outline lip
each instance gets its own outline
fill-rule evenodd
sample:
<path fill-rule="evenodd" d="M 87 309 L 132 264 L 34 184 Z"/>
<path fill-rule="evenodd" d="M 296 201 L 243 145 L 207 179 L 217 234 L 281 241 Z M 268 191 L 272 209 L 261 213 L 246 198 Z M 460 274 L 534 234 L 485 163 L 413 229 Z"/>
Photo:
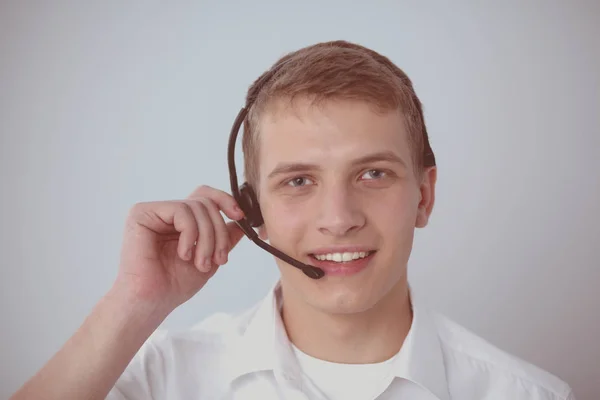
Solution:
<path fill-rule="evenodd" d="M 376 253 L 376 252 L 372 247 L 360 246 L 336 246 L 317 249 L 309 253 L 310 264 L 323 270 L 327 276 L 349 276 L 357 274 L 368 267 Z M 312 256 L 315 254 L 340 253 L 344 253 L 345 252 L 369 252 L 370 254 L 363 258 L 342 263 L 338 262 L 325 260 L 321 261 Z"/>

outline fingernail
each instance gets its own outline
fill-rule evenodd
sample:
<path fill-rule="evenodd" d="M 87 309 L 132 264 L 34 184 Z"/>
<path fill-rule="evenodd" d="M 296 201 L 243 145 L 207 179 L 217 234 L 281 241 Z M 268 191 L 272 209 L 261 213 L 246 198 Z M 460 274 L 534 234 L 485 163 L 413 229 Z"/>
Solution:
<path fill-rule="evenodd" d="M 190 259 L 191 261 L 192 255 L 192 249 L 190 248 L 185 255 L 185 259 L 189 261 Z"/>
<path fill-rule="evenodd" d="M 243 215 L 243 211 L 241 209 L 238 205 L 235 205 L 234 208 L 234 210 L 237 214 L 242 215 Z"/>
<path fill-rule="evenodd" d="M 212 267 L 212 263 L 210 259 L 211 258 L 205 258 L 203 262 L 202 267 L 201 267 L 204 272 L 206 272 L 210 271 L 211 267 Z"/>
<path fill-rule="evenodd" d="M 221 250 L 219 253 L 219 257 L 223 264 L 227 262 L 228 260 L 227 252 L 225 250 Z"/>

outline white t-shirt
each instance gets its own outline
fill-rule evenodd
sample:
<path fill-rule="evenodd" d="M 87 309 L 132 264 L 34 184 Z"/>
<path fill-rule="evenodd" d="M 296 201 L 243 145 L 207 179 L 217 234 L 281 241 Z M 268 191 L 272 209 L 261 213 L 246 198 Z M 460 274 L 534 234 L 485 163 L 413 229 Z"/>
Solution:
<path fill-rule="evenodd" d="M 385 390 L 393 378 L 392 373 L 394 357 L 380 363 L 364 364 L 345 364 L 329 362 L 315 358 L 303 352 L 292 344 L 293 350 L 305 379 L 309 380 L 331 400 L 366 399 L 374 399 Z"/>

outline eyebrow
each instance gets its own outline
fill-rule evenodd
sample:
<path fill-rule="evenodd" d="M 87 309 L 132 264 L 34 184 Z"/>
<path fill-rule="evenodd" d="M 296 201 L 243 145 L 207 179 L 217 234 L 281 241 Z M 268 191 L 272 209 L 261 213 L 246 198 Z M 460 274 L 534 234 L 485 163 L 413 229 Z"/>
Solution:
<path fill-rule="evenodd" d="M 383 151 L 364 156 L 354 160 L 351 165 L 356 166 L 376 162 L 386 161 L 398 164 L 407 169 L 407 165 L 402 158 L 390 151 Z M 304 172 L 311 170 L 319 170 L 323 169 L 319 165 L 306 163 L 280 163 L 274 168 L 268 176 L 269 179 L 282 174 Z"/>

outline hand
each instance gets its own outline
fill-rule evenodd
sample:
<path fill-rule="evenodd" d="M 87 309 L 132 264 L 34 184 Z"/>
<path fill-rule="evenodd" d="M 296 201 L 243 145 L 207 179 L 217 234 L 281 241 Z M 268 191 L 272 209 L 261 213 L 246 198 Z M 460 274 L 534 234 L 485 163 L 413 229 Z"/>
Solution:
<path fill-rule="evenodd" d="M 149 202 L 136 204 L 131 210 L 127 220 L 121 256 L 121 262 L 116 284 L 124 288 L 134 299 L 169 312 L 195 295 L 215 273 L 219 266 L 227 262 L 229 253 L 243 236 L 243 232 L 235 222 L 225 222 L 220 211 L 233 221 L 243 218 L 243 213 L 232 196 L 224 192 L 208 186 L 200 186 L 186 200 Z"/>

